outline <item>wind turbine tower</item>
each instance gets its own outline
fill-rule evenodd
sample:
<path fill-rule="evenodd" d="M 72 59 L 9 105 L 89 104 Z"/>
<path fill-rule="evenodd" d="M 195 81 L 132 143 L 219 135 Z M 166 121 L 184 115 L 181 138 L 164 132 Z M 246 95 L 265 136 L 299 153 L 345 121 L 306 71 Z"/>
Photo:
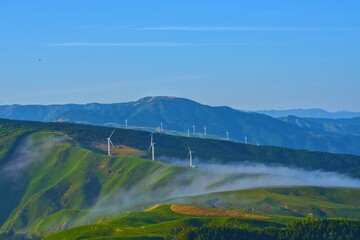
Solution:
<path fill-rule="evenodd" d="M 195 134 L 195 125 L 193 125 L 193 134 Z"/>
<path fill-rule="evenodd" d="M 115 129 L 114 129 L 111 134 L 107 139 L 108 143 L 108 155 L 111 156 L 110 146 L 111 144 L 113 148 L 115 148 L 111 140 L 111 138 L 115 131 Z"/>
<path fill-rule="evenodd" d="M 160 132 L 164 131 L 163 130 L 163 123 L 161 121 L 160 126 Z"/>
<path fill-rule="evenodd" d="M 193 168 L 195 167 L 192 163 L 192 154 L 196 152 L 192 151 L 191 150 L 188 146 L 188 148 L 189 154 L 188 152 L 189 160 L 189 166 Z"/>
<path fill-rule="evenodd" d="M 207 133 L 207 129 L 205 125 L 204 127 L 204 134 L 206 137 Z"/>
<path fill-rule="evenodd" d="M 129 121 L 125 120 L 125 128 L 128 128 L 128 122 Z"/>
<path fill-rule="evenodd" d="M 246 145 L 247 143 L 247 137 L 245 135 L 244 142 Z"/>
<path fill-rule="evenodd" d="M 155 143 L 153 141 L 153 132 L 151 135 L 151 140 L 149 150 L 151 149 L 152 157 L 152 161 L 154 161 L 155 160 L 154 155 L 154 147 Z"/>
<path fill-rule="evenodd" d="M 227 130 L 226 134 L 227 136 L 228 137 L 226 138 L 228 142 L 229 140 L 229 132 Z"/>
<path fill-rule="evenodd" d="M 188 128 L 187 133 L 187 137 L 190 137 L 190 130 Z"/>

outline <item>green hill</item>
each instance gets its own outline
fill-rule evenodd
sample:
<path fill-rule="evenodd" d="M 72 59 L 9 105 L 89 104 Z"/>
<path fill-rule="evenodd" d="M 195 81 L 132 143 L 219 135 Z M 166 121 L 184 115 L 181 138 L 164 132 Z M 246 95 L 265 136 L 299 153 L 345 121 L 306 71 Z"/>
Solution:
<path fill-rule="evenodd" d="M 98 154 L 80 147 L 63 135 L 45 132 L 37 132 L 23 140 L 21 152 L 15 151 L 14 156 L 2 169 L 1 186 L 1 192 L 5 195 L 0 199 L 2 231 L 17 231 L 36 232 L 45 230 L 54 231 L 62 226 L 56 225 L 48 226 L 49 219 L 53 219 L 54 224 L 63 217 L 72 219 L 62 227 L 66 227 L 86 221 L 95 221 L 98 217 L 95 212 L 100 211 L 100 218 L 108 214 L 119 214 L 119 212 L 133 208 L 137 205 L 149 204 L 145 198 L 156 200 L 163 196 L 159 190 L 158 197 L 149 197 L 156 187 L 164 190 L 173 182 L 170 178 L 182 173 L 185 169 L 128 156 L 122 157 L 111 157 Z M 127 199 L 118 195 L 127 194 L 131 199 L 131 203 L 126 203 Z M 109 204 L 114 204 L 114 209 L 101 209 Z M 86 211 L 92 208 L 96 208 L 90 215 Z M 82 218 L 73 223 L 73 216 Z M 40 223 L 47 227 L 43 229 L 36 225 Z M 39 150 L 36 145 L 47 146 Z M 118 201 L 115 205 L 112 201 Z M 44 224 L 43 218 L 47 219 Z"/>
<path fill-rule="evenodd" d="M 222 216 L 215 217 L 199 216 L 195 213 L 192 215 L 180 214 L 173 211 L 170 205 L 162 205 L 150 210 L 130 213 L 123 216 L 94 225 L 89 225 L 73 228 L 45 238 L 49 240 L 56 239 L 79 239 L 83 238 L 92 239 L 102 238 L 106 239 L 117 238 L 125 239 L 129 238 L 134 239 L 163 239 L 179 232 L 186 227 L 193 226 L 202 226 L 206 225 L 227 226 L 258 227 L 274 226 L 279 227 L 284 226 L 283 222 L 288 222 L 292 220 L 291 218 L 283 218 L 279 217 L 265 220 L 248 218 L 246 217 L 220 217 Z M 206 209 L 207 211 L 211 211 L 213 209 Z"/>
<path fill-rule="evenodd" d="M 112 129 L 102 127 L 62 123 L 44 123 L 20 121 L 0 120 L 0 190 L 2 194 L 0 201 L 0 216 L 1 232 L 7 240 L 13 233 L 21 239 L 26 235 L 35 239 L 71 227 L 102 222 L 109 222 L 113 218 L 132 211 L 138 211 L 160 203 L 188 202 L 192 205 L 207 206 L 216 206 L 214 199 L 220 199 L 224 208 L 237 209 L 250 213 L 285 215 L 272 222 L 256 219 L 255 224 L 275 225 L 284 223 L 296 216 L 304 217 L 311 213 L 315 216 L 325 217 L 345 217 L 358 218 L 358 206 L 354 199 L 358 199 L 358 189 L 324 189 L 304 190 L 280 189 L 248 191 L 235 193 L 234 198 L 225 193 L 212 193 L 216 195 L 203 195 L 196 197 L 187 197 L 223 190 L 222 186 L 247 177 L 247 175 L 229 172 L 221 173 L 207 169 L 176 166 L 140 158 L 137 154 L 146 154 L 149 144 L 149 132 L 119 129 L 114 134 L 113 141 L 116 146 L 122 145 L 119 155 L 107 156 L 99 145 L 104 142 Z M 231 163 L 239 163 L 244 161 L 293 165 L 297 164 L 305 168 L 316 169 L 318 165 L 327 168 L 337 166 L 345 166 L 338 170 L 351 175 L 358 174 L 358 157 L 349 155 L 335 155 L 326 153 L 302 151 L 271 147 L 260 147 L 224 141 L 155 134 L 156 156 L 186 159 L 186 146 L 190 145 L 202 162 L 207 162 L 216 159 L 224 164 Z M 200 217 L 192 218 L 169 220 L 164 214 L 159 217 L 144 217 L 141 227 L 150 222 L 158 221 L 159 225 L 148 226 L 154 236 L 163 236 L 175 220 L 180 222 L 180 226 L 204 225 L 202 223 L 223 223 L 240 222 L 234 218 Z M 249 202 L 244 205 L 240 198 L 249 195 Z M 261 206 L 270 206 L 270 211 L 265 211 Z M 334 199 L 326 198 L 327 194 L 334 195 Z M 254 177 L 259 177 L 263 174 L 255 174 Z M 281 208 L 287 204 L 289 209 Z M 328 161 L 324 166 L 322 161 Z"/>
<path fill-rule="evenodd" d="M 83 226 L 69 229 L 44 238 L 45 240 L 74 239 L 301 239 L 320 239 L 333 239 L 332 236 L 336 239 L 354 239 L 359 233 L 360 220 L 303 220 L 289 217 L 271 216 L 258 216 L 263 218 L 256 218 L 256 216 L 227 216 L 221 213 L 216 216 L 209 216 L 199 215 L 199 212 L 203 211 L 210 214 L 214 211 L 219 212 L 217 209 L 205 208 L 197 208 L 185 206 L 171 205 L 162 205 L 143 212 L 133 212 L 117 218 L 96 224 Z M 187 214 L 174 212 L 174 207 L 185 208 L 191 208 L 193 211 Z"/>

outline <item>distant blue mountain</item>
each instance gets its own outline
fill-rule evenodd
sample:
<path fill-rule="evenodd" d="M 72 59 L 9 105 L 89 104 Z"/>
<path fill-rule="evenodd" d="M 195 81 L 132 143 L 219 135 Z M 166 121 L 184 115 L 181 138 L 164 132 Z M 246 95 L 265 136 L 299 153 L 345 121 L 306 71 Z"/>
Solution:
<path fill-rule="evenodd" d="M 289 110 L 269 110 L 257 111 L 258 113 L 265 114 L 272 117 L 277 118 L 290 116 L 294 116 L 306 118 L 325 118 L 334 119 L 351 118 L 360 117 L 360 112 L 339 111 L 335 112 L 329 112 L 322 109 L 291 109 Z"/>
<path fill-rule="evenodd" d="M 280 118 L 282 121 L 293 124 L 300 127 L 305 129 L 323 131 L 336 133 L 344 135 L 355 135 L 360 136 L 360 117 L 356 118 L 331 119 L 321 118 L 301 118 L 294 116 L 287 116 L 289 117 Z"/>
<path fill-rule="evenodd" d="M 55 121 L 82 123 L 97 125 L 107 125 L 124 126 L 125 119 L 131 127 L 135 126 L 154 129 L 159 127 L 161 122 L 166 131 L 176 131 L 183 134 L 188 130 L 192 131 L 194 125 L 196 133 L 191 135 L 205 137 L 203 131 L 205 125 L 207 129 L 207 137 L 211 136 L 225 139 L 227 131 L 229 133 L 230 139 L 243 142 L 246 136 L 248 143 L 253 144 L 279 146 L 300 149 L 316 150 L 337 153 L 348 153 L 360 155 L 360 144 L 359 125 L 358 121 L 342 122 L 345 126 L 336 125 L 336 131 L 326 122 L 311 122 L 311 119 L 298 119 L 274 118 L 263 114 L 243 112 L 227 107 L 213 107 L 201 104 L 188 99 L 169 97 L 146 97 L 134 102 L 107 104 L 99 104 L 95 103 L 79 105 L 74 104 L 41 106 L 37 105 L 16 105 L 0 106 L 0 118 L 23 120 L 44 121 L 48 122 Z"/>

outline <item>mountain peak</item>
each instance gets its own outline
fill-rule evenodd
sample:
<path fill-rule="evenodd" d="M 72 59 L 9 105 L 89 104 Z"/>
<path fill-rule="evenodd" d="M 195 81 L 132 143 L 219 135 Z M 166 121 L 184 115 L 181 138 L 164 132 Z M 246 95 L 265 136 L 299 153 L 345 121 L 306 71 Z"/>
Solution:
<path fill-rule="evenodd" d="M 133 103 L 133 106 L 136 106 L 149 103 L 160 101 L 164 101 L 164 100 L 166 101 L 174 99 L 178 99 L 176 97 L 166 96 L 148 96 L 143 98 L 142 98 L 138 100 Z"/>
<path fill-rule="evenodd" d="M 137 101 L 141 101 L 150 102 L 156 100 L 167 100 L 178 99 L 177 97 L 173 96 L 149 96 L 142 98 Z"/>

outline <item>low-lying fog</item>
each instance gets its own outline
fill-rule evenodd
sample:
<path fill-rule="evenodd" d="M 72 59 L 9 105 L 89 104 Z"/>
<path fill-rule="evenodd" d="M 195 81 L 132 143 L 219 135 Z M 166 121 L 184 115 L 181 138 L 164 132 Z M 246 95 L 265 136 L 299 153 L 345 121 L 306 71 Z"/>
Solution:
<path fill-rule="evenodd" d="M 174 176 L 165 184 L 158 188 L 148 191 L 149 186 L 153 184 L 153 180 L 162 174 L 162 170 L 155 172 L 150 176 L 142 180 L 132 187 L 131 190 L 125 191 L 119 190 L 113 195 L 100 198 L 90 215 L 85 219 L 89 220 L 105 213 L 111 215 L 116 212 L 118 215 L 121 211 L 129 211 L 136 208 L 141 210 L 153 204 L 164 202 L 168 199 L 218 192 L 267 187 L 282 186 L 286 187 L 293 186 L 310 186 L 360 188 L 360 179 L 355 179 L 338 173 L 318 171 L 307 171 L 300 169 L 278 166 L 267 166 L 263 164 L 243 164 L 231 165 L 209 164 L 199 164 L 198 168 Z"/>

